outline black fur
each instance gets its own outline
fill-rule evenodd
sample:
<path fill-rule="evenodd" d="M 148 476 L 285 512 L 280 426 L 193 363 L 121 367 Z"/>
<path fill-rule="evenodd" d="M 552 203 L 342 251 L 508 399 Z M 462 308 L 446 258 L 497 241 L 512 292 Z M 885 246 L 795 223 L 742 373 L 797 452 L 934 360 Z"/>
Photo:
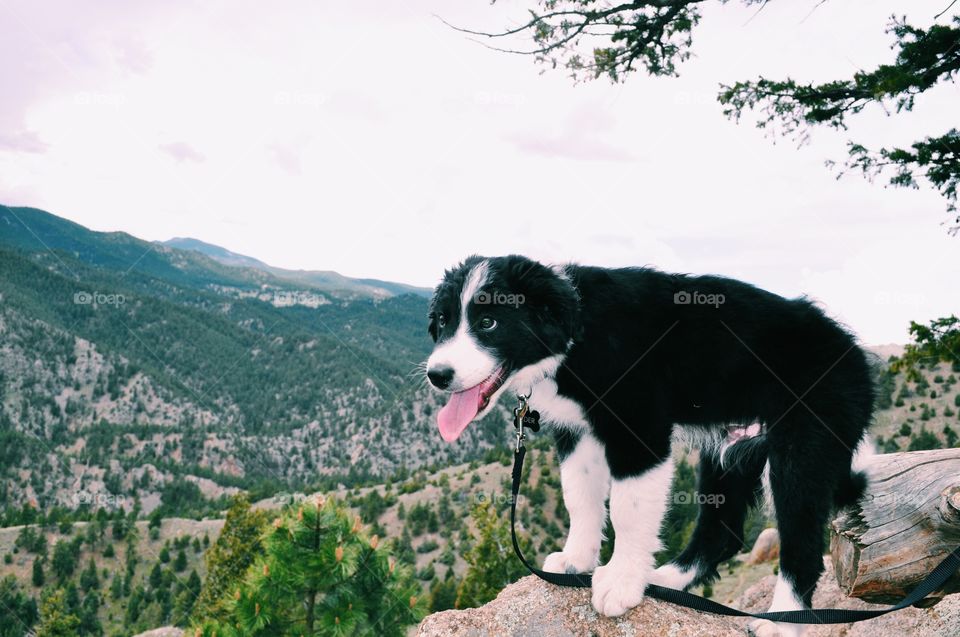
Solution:
<path fill-rule="evenodd" d="M 823 529 L 833 504 L 853 502 L 862 493 L 863 477 L 851 474 L 851 458 L 871 419 L 874 391 L 867 359 L 851 335 L 806 299 L 789 300 L 740 281 L 719 277 L 670 274 L 643 268 L 609 269 L 576 265 L 567 266 L 562 275 L 522 256 L 489 258 L 490 274 L 485 289 L 525 295 L 524 304 L 470 307 L 469 317 L 492 316 L 500 326 L 492 333 L 478 336 L 478 342 L 513 371 L 553 354 L 566 353 L 556 376 L 558 391 L 582 405 L 594 434 L 604 446 L 613 478 L 620 479 L 638 475 L 668 457 L 673 425 L 708 428 L 762 422 L 764 434 L 754 441 L 736 444 L 732 464 L 721 468 L 715 455 L 704 454 L 699 471 L 700 493 L 724 494 L 724 504 L 703 506 L 691 543 L 677 561 L 682 565 L 697 565 L 699 582 L 715 577 L 717 565 L 742 549 L 743 520 L 748 507 L 756 502 L 763 465 L 768 461 L 781 538 L 781 567 L 807 604 L 822 568 Z M 454 331 L 460 314 L 460 292 L 470 269 L 481 260 L 474 256 L 446 274 L 431 303 L 430 334 L 438 341 Z M 561 458 L 577 444 L 573 433 L 558 433 Z M 715 303 L 682 303 L 682 293 L 714 296 Z M 438 330 L 436 318 L 443 313 L 448 327 Z"/>

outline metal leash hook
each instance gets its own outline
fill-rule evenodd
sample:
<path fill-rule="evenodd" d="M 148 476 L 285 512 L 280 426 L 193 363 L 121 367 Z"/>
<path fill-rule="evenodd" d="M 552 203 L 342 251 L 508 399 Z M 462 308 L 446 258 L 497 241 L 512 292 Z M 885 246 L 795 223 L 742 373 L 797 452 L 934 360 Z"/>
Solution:
<path fill-rule="evenodd" d="M 524 419 L 529 408 L 527 401 L 529 396 L 522 394 L 517 394 L 518 406 L 514 408 L 514 421 L 516 442 L 515 447 L 515 453 L 519 453 L 523 446 L 523 442 L 526 438 L 524 431 Z"/>
<path fill-rule="evenodd" d="M 529 408 L 528 400 L 531 394 L 517 394 L 519 405 L 514 410 L 514 425 L 516 429 L 515 435 L 516 439 L 515 453 L 519 453 L 523 446 L 523 442 L 526 438 L 525 428 L 535 432 L 539 431 L 540 427 L 539 423 L 540 415 L 537 411 Z"/>

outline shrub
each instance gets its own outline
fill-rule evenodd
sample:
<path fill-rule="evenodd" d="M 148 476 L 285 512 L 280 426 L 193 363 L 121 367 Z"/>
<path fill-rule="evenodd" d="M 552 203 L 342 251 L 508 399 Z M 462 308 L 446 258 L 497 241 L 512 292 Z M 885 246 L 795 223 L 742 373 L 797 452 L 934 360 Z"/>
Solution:
<path fill-rule="evenodd" d="M 913 451 L 937 449 L 941 448 L 942 446 L 938 438 L 932 433 L 922 428 L 918 435 L 912 436 L 908 447 L 908 451 Z"/>
<path fill-rule="evenodd" d="M 480 606 L 493 599 L 502 588 L 526 574 L 526 570 L 518 560 L 513 559 L 508 522 L 499 517 L 496 510 L 488 500 L 474 506 L 471 513 L 478 535 L 465 557 L 468 564 L 468 569 L 459 587 L 455 604 L 456 608 L 466 608 Z"/>
<path fill-rule="evenodd" d="M 416 552 L 422 554 L 428 553 L 435 550 L 439 547 L 438 543 L 432 539 L 426 540 L 417 547 Z"/>

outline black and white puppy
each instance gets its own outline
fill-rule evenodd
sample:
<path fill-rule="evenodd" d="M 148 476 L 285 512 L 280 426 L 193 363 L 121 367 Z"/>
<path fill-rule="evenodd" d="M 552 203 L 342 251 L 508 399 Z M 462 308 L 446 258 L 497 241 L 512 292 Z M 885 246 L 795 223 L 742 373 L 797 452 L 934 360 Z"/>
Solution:
<path fill-rule="evenodd" d="M 474 256 L 446 272 L 431 301 L 428 330 L 437 344 L 426 365 L 430 383 L 451 395 L 437 416 L 441 437 L 453 442 L 471 422 L 487 414 L 500 397 L 526 393 L 544 423 L 551 425 L 558 445 L 564 501 L 571 521 L 564 549 L 547 557 L 544 569 L 557 572 L 594 572 L 592 602 L 600 614 L 617 616 L 639 603 L 648 582 L 684 589 L 717 577 L 717 565 L 741 551 L 746 510 L 757 502 L 762 476 L 768 470 L 782 546 L 780 572 L 772 610 L 791 610 L 809 606 L 822 565 L 823 530 L 832 506 L 857 498 L 863 477 L 851 471 L 851 459 L 871 419 L 874 391 L 868 361 L 851 336 L 807 300 L 788 300 L 739 281 L 713 276 L 689 276 L 639 268 L 609 269 L 576 265 L 549 267 L 521 256 L 483 258 Z M 702 505 L 691 543 L 673 563 L 653 569 L 672 476 L 671 436 L 677 426 L 708 442 L 701 451 L 698 491 Z M 608 502 L 616 538 L 613 555 L 606 565 L 597 566 Z"/>

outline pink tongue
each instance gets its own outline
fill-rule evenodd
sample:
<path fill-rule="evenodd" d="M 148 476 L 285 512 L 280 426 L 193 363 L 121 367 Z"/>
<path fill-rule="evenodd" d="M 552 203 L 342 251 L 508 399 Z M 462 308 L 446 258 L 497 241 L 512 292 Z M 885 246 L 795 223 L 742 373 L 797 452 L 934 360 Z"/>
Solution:
<path fill-rule="evenodd" d="M 448 402 L 438 413 L 437 419 L 441 437 L 448 442 L 453 442 L 458 438 L 466 427 L 478 413 L 479 407 L 480 384 L 469 389 L 453 393 Z"/>

